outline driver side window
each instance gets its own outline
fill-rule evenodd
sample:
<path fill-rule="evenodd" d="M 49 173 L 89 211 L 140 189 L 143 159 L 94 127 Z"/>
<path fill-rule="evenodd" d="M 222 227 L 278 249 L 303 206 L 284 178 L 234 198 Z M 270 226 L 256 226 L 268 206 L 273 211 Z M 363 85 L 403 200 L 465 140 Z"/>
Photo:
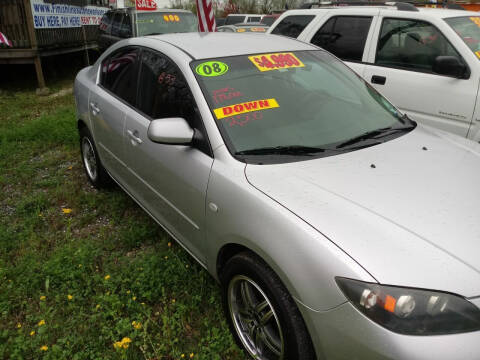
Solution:
<path fill-rule="evenodd" d="M 414 20 L 402 19 L 384 19 L 378 43 L 375 63 L 379 65 L 402 68 L 425 72 L 433 72 L 433 68 L 435 60 L 438 56 L 454 56 L 461 60 L 460 56 L 437 28 L 427 22 Z"/>

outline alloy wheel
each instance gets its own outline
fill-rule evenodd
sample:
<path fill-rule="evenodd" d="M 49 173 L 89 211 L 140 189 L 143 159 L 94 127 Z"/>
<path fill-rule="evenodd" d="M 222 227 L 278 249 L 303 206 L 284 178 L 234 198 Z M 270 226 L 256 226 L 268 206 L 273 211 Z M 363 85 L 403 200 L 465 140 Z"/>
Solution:
<path fill-rule="evenodd" d="M 95 181 L 97 177 L 97 161 L 92 143 L 88 137 L 84 137 L 82 140 L 82 155 L 84 164 L 88 175 L 92 181 Z"/>
<path fill-rule="evenodd" d="M 237 275 L 231 279 L 228 289 L 228 305 L 235 329 L 244 347 L 253 358 L 261 360 L 279 360 L 284 359 L 285 349 L 283 334 L 278 317 L 269 299 L 258 285 L 251 279 L 242 275 Z"/>

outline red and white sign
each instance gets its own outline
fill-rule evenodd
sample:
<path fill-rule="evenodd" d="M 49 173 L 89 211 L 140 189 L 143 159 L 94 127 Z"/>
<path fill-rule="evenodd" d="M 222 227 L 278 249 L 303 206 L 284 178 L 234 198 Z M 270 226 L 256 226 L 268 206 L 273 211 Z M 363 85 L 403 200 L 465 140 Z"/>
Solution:
<path fill-rule="evenodd" d="M 155 10 L 157 9 L 157 5 L 155 0 L 136 0 L 136 10 Z"/>

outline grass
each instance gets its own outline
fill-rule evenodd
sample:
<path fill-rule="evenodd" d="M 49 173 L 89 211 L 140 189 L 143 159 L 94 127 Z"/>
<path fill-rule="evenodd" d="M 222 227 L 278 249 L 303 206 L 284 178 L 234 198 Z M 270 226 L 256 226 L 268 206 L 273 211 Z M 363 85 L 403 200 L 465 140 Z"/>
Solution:
<path fill-rule="evenodd" d="M 223 315 L 218 287 L 214 280 L 119 188 L 99 192 L 88 184 L 80 159 L 73 96 L 39 98 L 30 90 L 4 91 L 0 96 L 0 264 L 0 358 L 15 359 L 244 359 L 243 355 L 233 342 Z"/>

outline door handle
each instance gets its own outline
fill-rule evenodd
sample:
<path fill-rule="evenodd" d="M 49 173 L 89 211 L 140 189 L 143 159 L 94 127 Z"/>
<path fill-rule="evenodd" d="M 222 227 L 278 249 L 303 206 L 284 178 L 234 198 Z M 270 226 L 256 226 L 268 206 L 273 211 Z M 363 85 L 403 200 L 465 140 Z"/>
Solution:
<path fill-rule="evenodd" d="M 91 102 L 90 105 L 92 113 L 94 116 L 98 115 L 100 112 L 100 108 L 98 108 L 98 106 L 93 102 Z"/>
<path fill-rule="evenodd" d="M 384 76 L 373 75 L 371 79 L 371 83 L 382 85 L 384 85 L 386 82 L 386 77 Z"/>
<path fill-rule="evenodd" d="M 127 130 L 127 133 L 130 138 L 132 141 L 132 145 L 138 144 L 142 144 L 142 140 L 138 137 L 138 131 L 134 130 L 136 131 Z"/>

